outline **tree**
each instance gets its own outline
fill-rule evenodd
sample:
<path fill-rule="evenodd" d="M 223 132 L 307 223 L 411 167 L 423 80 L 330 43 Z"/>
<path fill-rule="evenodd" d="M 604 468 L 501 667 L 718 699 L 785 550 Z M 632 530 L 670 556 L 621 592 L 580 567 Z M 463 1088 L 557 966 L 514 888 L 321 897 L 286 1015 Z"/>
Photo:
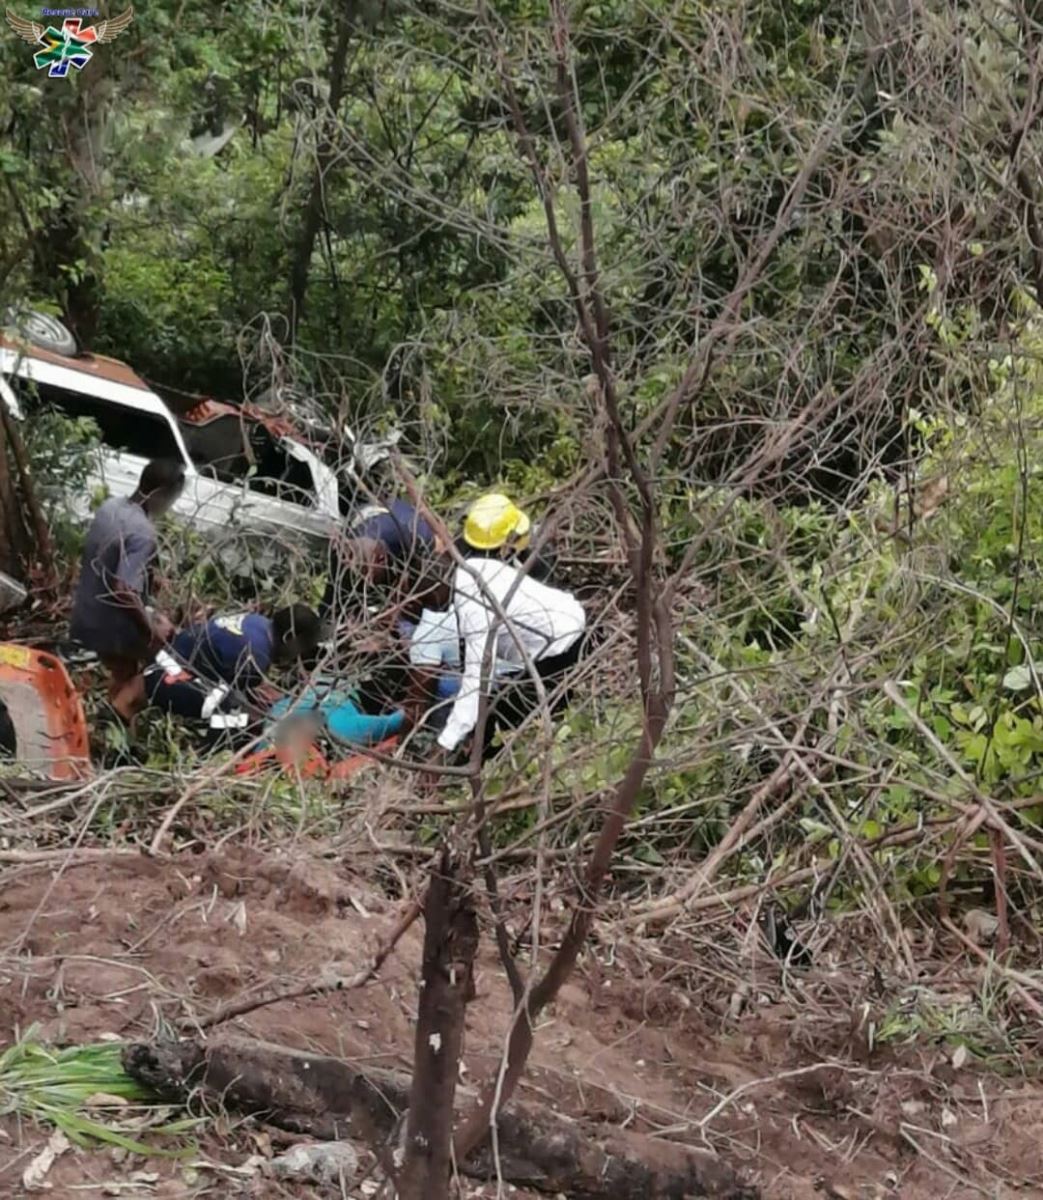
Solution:
<path fill-rule="evenodd" d="M 384 1163 L 405 1197 L 446 1195 L 451 1163 L 489 1135 L 525 1070 L 537 1020 L 578 961 L 625 847 L 629 885 L 646 888 L 634 861 L 679 878 L 630 901 L 626 921 L 656 927 L 707 908 L 714 881 L 741 862 L 726 895 L 812 905 L 846 873 L 853 893 L 881 898 L 870 918 L 890 932 L 900 921 L 882 878 L 905 900 L 939 884 L 918 864 L 900 873 L 885 853 L 934 829 L 958 844 L 978 828 L 1020 851 L 1027 879 L 1042 876 L 1018 825 L 1040 736 L 1037 714 L 1011 702 L 1006 677 L 1038 691 L 1025 621 L 1039 567 L 1028 445 L 1040 386 L 1039 14 L 1026 5 L 869 4 L 859 20 L 832 0 L 753 0 L 727 9 L 611 1 L 545 10 L 519 0 L 492 7 L 401 5 L 334 41 L 309 100 L 285 81 L 316 72 L 301 40 L 318 29 L 320 12 L 280 15 L 258 46 L 280 69 L 269 94 L 251 76 L 228 102 L 246 109 L 254 137 L 218 160 L 148 154 L 152 99 L 129 92 L 120 200 L 142 194 L 152 217 L 114 213 L 119 243 L 103 252 L 105 337 L 126 317 L 136 356 L 200 382 L 238 384 L 237 341 L 266 341 L 331 412 L 403 426 L 434 505 L 497 482 L 541 504 L 573 550 L 574 579 L 623 620 L 596 660 L 597 694 L 555 732 L 545 711 L 484 773 L 471 766 L 466 804 L 452 807 L 426 894 L 423 978 L 404 1161 Z M 481 920 L 490 924 L 515 1001 L 503 1059 L 458 1128 L 450 1124 Z M 189 64 L 189 86 L 240 63 L 207 47 L 196 10 L 191 38 L 164 56 L 171 78 Z M 549 946 L 547 841 L 553 831 L 571 883 L 557 946 Z M 534 895 L 524 906 L 501 894 L 500 866 L 513 851 L 531 855 Z M 926 538 L 951 470 L 968 488 L 951 530 Z M 169 78 L 162 84 L 174 131 L 200 115 Z M 281 347 L 268 313 L 285 311 L 287 279 L 296 312 L 293 346 Z M 669 829 L 646 842 L 628 824 L 636 811 Z M 51 178 L 39 162 L 18 159 L 33 181 Z"/>
<path fill-rule="evenodd" d="M 33 544 L 17 484 L 17 469 L 13 467 L 11 450 L 7 432 L 7 423 L 0 420 L 0 570 L 16 579 L 23 575 L 24 565 L 30 560 Z"/>
<path fill-rule="evenodd" d="M 304 214 L 299 244 L 295 252 L 291 267 L 289 306 L 290 312 L 290 341 L 294 341 L 304 310 L 304 303 L 316 239 L 325 220 L 325 193 L 331 182 L 328 177 L 335 159 L 338 115 L 345 91 L 349 43 L 353 25 L 349 8 L 345 6 L 338 9 L 333 19 L 335 34 L 333 50 L 330 56 L 326 98 L 321 107 L 320 128 L 315 149 L 315 163 L 314 174 Z"/>
<path fill-rule="evenodd" d="M 744 206 L 721 189 L 722 257 L 715 275 L 712 252 L 695 256 L 702 278 L 655 291 L 654 328 L 619 325 L 619 311 L 634 315 L 635 278 L 659 282 L 675 240 L 669 235 L 646 246 L 612 243 L 619 269 L 603 268 L 598 253 L 599 206 L 570 16 L 555 2 L 549 38 L 555 83 L 544 90 L 547 62 L 532 29 L 516 34 L 510 18 L 480 7 L 476 26 L 486 38 L 487 69 L 500 81 L 502 102 L 543 209 L 550 258 L 574 312 L 576 341 L 594 378 L 579 424 L 602 434 L 582 486 L 604 488 L 627 559 L 641 706 L 636 741 L 614 785 L 586 866 L 571 872 L 579 883 L 559 946 L 526 980 L 513 960 L 488 865 L 485 873 L 498 947 L 517 1000 L 502 1062 L 481 1087 L 479 1103 L 456 1131 L 454 1150 L 459 1162 L 496 1129 L 496 1116 L 523 1074 L 538 1017 L 571 972 L 592 926 L 605 876 L 665 732 L 677 688 L 675 612 L 710 533 L 695 536 L 667 563 L 662 515 L 671 488 L 708 473 L 720 483 L 719 520 L 750 492 L 823 494 L 849 501 L 869 486 L 882 465 L 910 469 L 906 415 L 940 349 L 932 329 L 953 354 L 944 384 L 951 389 L 967 368 L 960 329 L 941 310 L 951 304 L 968 321 L 965 286 L 976 289 L 972 319 L 1003 322 L 1017 278 L 1021 250 L 994 249 L 989 286 L 976 265 L 981 249 L 956 259 L 950 231 L 965 218 L 950 206 L 950 190 L 964 163 L 944 155 L 903 192 L 899 175 L 910 163 L 900 144 L 911 117 L 894 111 L 892 127 L 903 131 L 868 153 L 862 132 L 881 112 L 865 91 L 882 66 L 878 45 L 834 41 L 832 57 L 811 39 L 784 44 L 819 56 L 821 82 L 789 102 L 815 112 L 752 139 L 767 169 L 745 186 L 767 185 L 767 201 Z M 447 1195 L 449 1157 L 438 1145 L 455 1078 L 452 1062 L 441 1064 L 442 1088 L 417 1060 L 407 1134 L 404 1197 Z M 491 857 L 486 826 L 497 806 L 480 778 L 473 778 L 470 825 L 455 824 L 428 900 L 451 885 L 465 891 Z M 806 765 L 787 751 L 681 898 L 687 903 L 755 824 L 764 801 Z M 806 737 L 823 696 L 853 676 L 846 648 L 862 612 L 855 602 L 836 635 L 837 656 L 824 668 L 795 741 Z M 939 45 L 928 43 L 924 62 L 905 60 L 896 108 L 938 105 L 950 97 L 948 77 L 932 73 L 939 92 L 923 91 L 923 74 L 945 56 Z M 419 1026 L 450 1054 L 461 1044 L 462 1004 L 440 1005 L 434 1000 L 435 975 L 425 973 Z M 760 428 L 721 447 L 703 432 L 707 425 L 730 433 L 758 410 L 757 397 L 737 410 L 726 399 L 763 387 Z M 866 229 L 874 198 L 892 196 L 890 240 L 880 259 Z M 749 94 L 740 71 L 713 79 L 718 131 L 732 101 Z M 699 40 L 662 13 L 663 37 L 677 48 L 676 64 L 694 67 Z M 672 359 L 665 387 L 634 411 L 644 380 Z M 792 387 L 767 422 L 769 377 L 773 366 Z M 928 285 L 910 254 L 926 252 L 945 268 L 944 301 L 936 269 Z M 633 199 L 641 230 L 654 229 L 658 197 Z M 1007 218 L 1033 199 L 1020 187 L 995 199 Z M 815 341 L 828 330 L 850 345 L 843 354 L 816 355 Z M 948 233 L 923 237 L 924 205 L 944 215 Z M 631 79 L 626 99 L 656 95 L 655 81 L 648 76 Z M 683 333 L 680 304 L 698 320 L 698 339 Z M 649 918 L 676 911 L 676 895 L 646 909 Z M 673 92 L 688 99 L 703 82 L 697 72 Z M 817 738 L 823 751 L 837 735 L 833 718 Z M 529 261 L 524 266 L 540 289 L 554 290 Z M 831 70 L 852 54 L 862 60 L 854 71 Z M 738 25 L 717 32 L 745 47 Z M 960 131 L 989 141 L 980 123 Z M 523 67 L 511 58 L 515 45 L 525 45 Z M 974 108 L 960 96 L 961 116 Z"/>

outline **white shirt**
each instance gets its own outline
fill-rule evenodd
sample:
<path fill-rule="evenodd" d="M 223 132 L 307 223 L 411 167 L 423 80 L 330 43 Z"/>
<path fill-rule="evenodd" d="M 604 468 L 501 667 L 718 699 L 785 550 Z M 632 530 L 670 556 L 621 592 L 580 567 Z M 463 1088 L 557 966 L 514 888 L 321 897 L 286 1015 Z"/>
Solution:
<path fill-rule="evenodd" d="M 409 648 L 409 658 L 412 665 L 420 667 L 435 668 L 443 666 L 459 667 L 459 635 L 454 611 L 437 611 L 424 608 L 412 635 Z"/>
<path fill-rule="evenodd" d="M 524 671 L 527 657 L 536 660 L 562 655 L 572 647 L 585 630 L 585 612 L 573 595 L 522 575 L 519 569 L 498 559 L 473 558 L 454 573 L 452 607 L 464 646 L 464 665 L 461 688 L 438 743 L 444 750 L 453 751 L 473 730 L 477 722 L 482 680 L 482 666 L 490 634 L 494 637 L 493 655 L 498 670 Z M 493 596 L 509 620 L 503 623 L 486 595 Z"/>
<path fill-rule="evenodd" d="M 424 608 L 410 640 L 409 659 L 412 665 L 430 669 L 443 667 L 458 671 L 460 664 L 460 636 L 454 610 L 433 610 Z M 498 659 L 494 665 L 494 676 L 514 673 L 518 669 L 514 663 L 506 663 Z"/>

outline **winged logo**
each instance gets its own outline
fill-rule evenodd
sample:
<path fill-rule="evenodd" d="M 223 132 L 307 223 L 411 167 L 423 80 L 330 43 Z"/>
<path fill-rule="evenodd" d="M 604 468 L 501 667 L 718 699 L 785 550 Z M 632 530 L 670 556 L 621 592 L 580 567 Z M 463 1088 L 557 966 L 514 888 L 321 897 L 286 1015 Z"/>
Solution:
<path fill-rule="evenodd" d="M 128 28 L 133 19 L 134 13 L 133 6 L 129 6 L 124 12 L 113 18 L 109 18 L 92 27 L 97 31 L 95 40 L 99 43 L 104 44 L 112 41 Z"/>
<path fill-rule="evenodd" d="M 129 27 L 134 17 L 133 5 L 117 16 L 106 19 L 84 29 L 82 20 L 77 17 L 66 17 L 60 29 L 50 25 L 46 26 L 18 16 L 8 8 L 6 12 L 7 22 L 17 35 L 28 44 L 41 47 L 33 56 L 37 69 L 47 68 L 50 77 L 65 77 L 70 65 L 81 71 L 93 56 L 91 46 L 112 42 Z"/>
<path fill-rule="evenodd" d="M 7 9 L 6 14 L 7 21 L 11 27 L 20 38 L 30 44 L 36 44 L 42 41 L 45 30 L 42 25 L 19 17 Z"/>

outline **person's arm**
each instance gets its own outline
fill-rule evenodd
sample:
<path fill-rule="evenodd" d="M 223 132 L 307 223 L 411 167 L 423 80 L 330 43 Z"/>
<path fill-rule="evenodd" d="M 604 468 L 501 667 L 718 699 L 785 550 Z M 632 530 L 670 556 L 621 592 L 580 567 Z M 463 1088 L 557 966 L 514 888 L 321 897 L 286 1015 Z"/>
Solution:
<path fill-rule="evenodd" d="M 157 633 L 166 631 L 154 629 L 152 621 L 139 595 L 121 581 L 117 580 L 111 589 L 112 594 L 119 605 L 134 622 L 148 643 L 150 650 L 156 648 L 156 643 L 162 640 Z"/>
<path fill-rule="evenodd" d="M 267 682 L 247 647 L 238 660 L 231 687 L 238 700 L 240 706 L 248 712 L 253 722 L 265 720 L 272 705 L 280 699 L 281 693 Z"/>
<path fill-rule="evenodd" d="M 356 719 L 356 735 L 354 739 L 361 745 L 375 745 L 402 731 L 407 722 L 406 713 L 399 709 L 389 713 L 377 715 L 370 715 L 359 713 Z"/>
<path fill-rule="evenodd" d="M 483 660 L 493 625 L 493 614 L 481 599 L 457 595 L 454 602 L 464 646 L 464 662 L 460 690 L 437 744 L 444 751 L 453 752 L 473 730 L 477 722 L 481 692 Z"/>
<path fill-rule="evenodd" d="M 149 615 L 143 596 L 148 577 L 148 572 L 155 553 L 155 545 L 151 540 L 132 533 L 124 538 L 115 577 L 110 582 L 110 591 L 117 602 L 140 629 L 151 650 L 155 650 L 168 641 L 173 632 L 173 625 L 162 615 Z"/>
<path fill-rule="evenodd" d="M 258 663 L 248 644 L 239 657 L 234 674 L 234 687 L 252 714 L 265 714 L 280 697 L 281 692 L 267 681 L 265 671 Z"/>
<path fill-rule="evenodd" d="M 237 696 L 241 706 L 249 712 L 252 720 L 256 721 L 266 719 L 270 709 L 281 697 L 281 693 L 269 685 L 243 686 L 240 681 L 233 690 Z"/>
<path fill-rule="evenodd" d="M 437 670 L 429 667 L 412 666 L 409 672 L 406 694 L 403 701 L 403 707 L 411 726 L 418 726 L 424 714 L 435 702 L 438 676 Z"/>

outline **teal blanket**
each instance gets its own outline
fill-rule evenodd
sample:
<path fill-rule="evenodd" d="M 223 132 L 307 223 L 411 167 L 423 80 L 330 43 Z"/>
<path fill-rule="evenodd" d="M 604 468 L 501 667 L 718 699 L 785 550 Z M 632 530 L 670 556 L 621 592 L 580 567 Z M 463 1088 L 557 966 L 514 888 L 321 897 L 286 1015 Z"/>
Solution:
<path fill-rule="evenodd" d="M 283 698 L 270 708 L 269 717 L 272 722 L 280 721 L 292 708 L 294 714 L 318 713 L 325 731 L 335 741 L 352 746 L 372 746 L 397 734 L 405 723 L 405 713 L 401 710 L 379 715 L 368 715 L 361 711 L 354 693 L 343 690 L 322 690 L 309 688 L 298 698 Z"/>

